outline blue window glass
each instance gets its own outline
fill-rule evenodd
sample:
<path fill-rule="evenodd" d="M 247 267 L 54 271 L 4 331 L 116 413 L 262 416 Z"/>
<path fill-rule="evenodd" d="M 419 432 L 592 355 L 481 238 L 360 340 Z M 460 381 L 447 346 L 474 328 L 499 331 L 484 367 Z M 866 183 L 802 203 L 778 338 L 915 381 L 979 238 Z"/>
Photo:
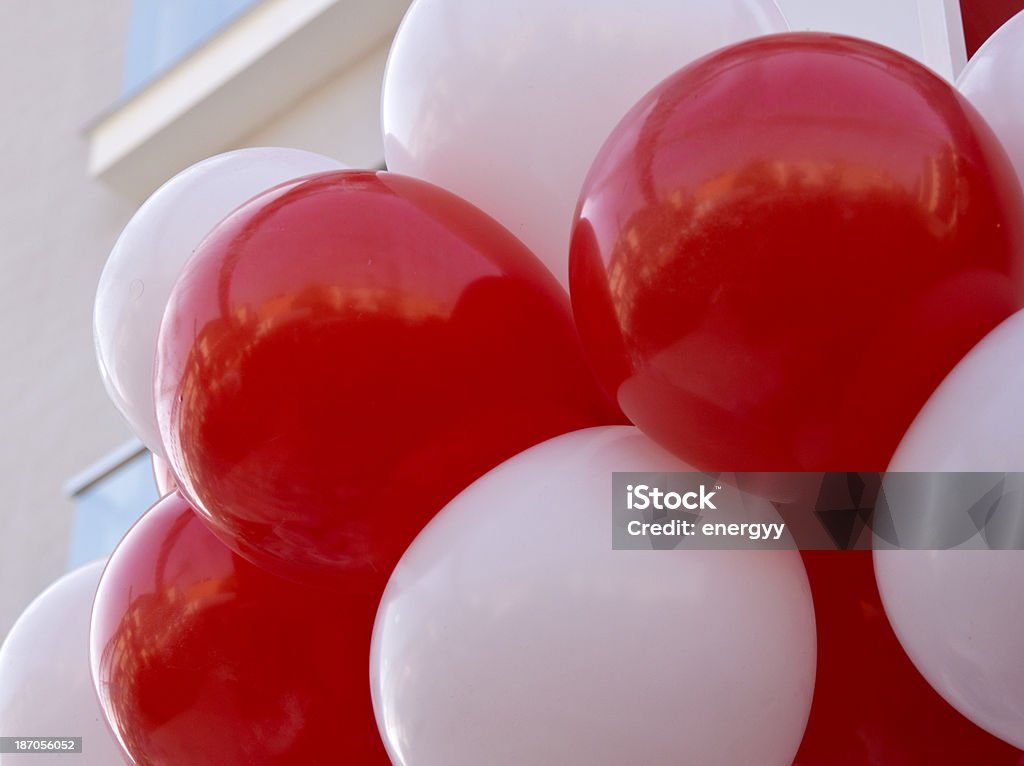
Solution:
<path fill-rule="evenodd" d="M 204 42 L 250 7 L 256 5 L 259 0 L 134 0 L 124 73 L 123 95 L 130 95 L 143 87 Z"/>
<path fill-rule="evenodd" d="M 135 521 L 158 499 L 152 469 L 150 453 L 144 450 L 75 494 L 75 511 L 68 560 L 68 570 L 109 554 Z"/>

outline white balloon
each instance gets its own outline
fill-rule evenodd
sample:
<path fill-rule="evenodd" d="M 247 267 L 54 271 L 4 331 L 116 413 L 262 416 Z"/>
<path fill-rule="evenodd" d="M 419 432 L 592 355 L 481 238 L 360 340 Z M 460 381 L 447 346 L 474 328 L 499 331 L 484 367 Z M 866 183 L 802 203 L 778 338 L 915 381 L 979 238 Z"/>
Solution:
<path fill-rule="evenodd" d="M 566 286 L 571 221 L 583 180 L 602 143 L 621 118 L 648 90 L 678 69 L 718 47 L 789 28 L 773 0 L 509 0 L 487 3 L 476 0 L 415 0 L 395 36 L 385 75 L 382 116 L 386 160 L 389 170 L 422 178 L 451 190 L 483 209 L 518 236 Z"/>
<path fill-rule="evenodd" d="M 686 466 L 632 427 L 602 427 L 575 432 L 543 443 L 502 464 L 461 493 L 418 536 L 395 569 L 378 610 L 371 650 L 371 686 L 378 723 L 395 766 L 620 766 L 624 764 L 789 765 L 797 751 L 807 720 L 815 674 L 816 636 L 810 589 L 800 557 L 795 550 L 612 550 L 611 471 L 689 471 Z M 778 518 L 768 502 L 754 500 L 766 515 Z"/>
<path fill-rule="evenodd" d="M 37 752 L 29 753 L 0 754 L 0 764 L 35 766 L 112 766 L 118 763 L 130 763 L 106 725 L 91 678 L 89 662 L 89 630 L 93 600 L 105 561 L 96 561 L 63 576 L 33 601 L 17 621 L 0 649 L 0 735 L 7 737 L 82 737 L 82 752 L 78 754 Z"/>
<path fill-rule="evenodd" d="M 111 253 L 99 280 L 94 311 L 94 342 L 101 372 L 109 395 L 137 436 L 158 456 L 164 455 L 155 418 L 153 370 L 158 332 L 170 291 L 187 259 L 210 230 L 238 206 L 275 185 L 308 174 L 341 169 L 345 166 L 332 159 L 302 150 L 279 148 L 249 148 L 221 154 L 197 163 L 170 179 L 147 199 L 125 227 Z"/>
<path fill-rule="evenodd" d="M 1024 550 L 875 550 L 875 572 L 886 613 L 905 650 L 924 677 L 957 710 L 987 731 L 1019 748 L 1024 748 L 1024 579 Z M 985 337 L 950 373 L 913 422 L 889 465 L 889 471 L 1024 472 L 1024 311 L 1011 317 Z"/>
<path fill-rule="evenodd" d="M 1019 178 L 1024 182 L 1024 92 L 1021 87 L 1024 82 L 1024 10 L 1013 17 L 995 32 L 975 54 L 961 73 L 956 82 L 958 88 L 979 111 L 993 129 L 1007 150 Z"/>
<path fill-rule="evenodd" d="M 906 433 L 892 459 L 889 470 L 898 471 L 984 472 L 1024 472 L 1024 409 L 1021 405 L 1021 397 L 1024 393 L 1024 310 L 1005 320 L 980 341 L 949 374 L 929 399 Z"/>

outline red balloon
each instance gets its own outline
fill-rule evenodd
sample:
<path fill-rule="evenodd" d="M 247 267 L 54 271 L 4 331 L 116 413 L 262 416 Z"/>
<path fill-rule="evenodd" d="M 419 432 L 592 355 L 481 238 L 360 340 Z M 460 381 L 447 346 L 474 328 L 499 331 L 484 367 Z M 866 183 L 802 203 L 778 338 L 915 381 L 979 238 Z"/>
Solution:
<path fill-rule="evenodd" d="M 430 517 L 475 479 L 504 460 L 541 441 L 568 431 L 622 420 L 589 371 L 573 322 L 567 296 L 550 274 L 518 240 L 476 208 L 436 186 L 393 174 L 344 170 L 284 184 L 246 204 L 213 231 L 189 261 L 170 298 L 159 341 L 156 388 L 159 426 L 181 490 L 222 539 L 250 560 L 280 574 L 343 585 L 367 581 L 382 586 L 397 559 Z"/>
<path fill-rule="evenodd" d="M 601 150 L 583 189 L 574 230 L 570 266 L 573 307 L 589 358 L 627 416 L 660 443 L 702 469 L 746 471 L 884 470 L 901 436 L 932 390 L 972 345 L 1021 304 L 1021 259 L 1024 252 L 1024 200 L 1005 153 L 979 115 L 948 83 L 899 53 L 859 39 L 804 33 L 764 37 L 719 51 L 681 70 L 651 91 L 620 123 Z"/>
<path fill-rule="evenodd" d="M 814 695 L 807 730 L 793 766 L 936 766 L 940 764 L 984 764 L 988 766 L 1017 766 L 1024 763 L 1024 753 L 980 729 L 941 698 L 921 676 L 903 650 L 889 624 L 876 587 L 870 551 L 815 551 L 802 553 L 811 584 L 817 622 L 818 664 Z"/>
<path fill-rule="evenodd" d="M 159 502 L 132 529 L 112 555 L 98 587 L 91 630 L 91 668 L 105 715 L 138 766 L 280 766 L 340 763 L 389 765 L 374 722 L 368 678 L 368 653 L 377 597 L 330 594 L 282 580 L 246 562 L 220 543 L 201 522 L 181 496 L 173 493 Z"/>

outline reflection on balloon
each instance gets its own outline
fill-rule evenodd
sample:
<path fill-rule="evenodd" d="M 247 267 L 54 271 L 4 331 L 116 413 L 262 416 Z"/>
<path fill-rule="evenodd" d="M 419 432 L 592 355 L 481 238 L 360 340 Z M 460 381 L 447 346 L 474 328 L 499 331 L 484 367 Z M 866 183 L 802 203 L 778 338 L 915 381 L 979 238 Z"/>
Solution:
<path fill-rule="evenodd" d="M 867 42 L 816 33 L 772 36 L 724 49 L 682 70 L 649 93 L 618 126 L 598 156 L 583 191 L 570 255 L 573 306 L 590 360 L 628 417 L 654 439 L 705 470 L 883 470 L 907 425 L 940 379 L 977 340 L 1020 305 L 1020 262 L 1024 249 L 1024 200 L 1004 154 L 982 120 L 948 84 L 904 56 Z"/>
<path fill-rule="evenodd" d="M 504 0 L 498 3 L 481 3 L 476 0 L 417 0 L 410 8 L 393 43 L 384 81 L 382 117 L 388 169 L 429 180 L 462 196 L 496 218 L 529 246 L 565 285 L 567 278 L 567 253 L 573 210 L 589 165 L 616 121 L 648 90 L 677 69 L 716 48 L 745 39 L 789 29 L 773 0 L 632 0 Z"/>
<path fill-rule="evenodd" d="M 139 766 L 186 764 L 193 766 L 306 766 L 317 763 L 388 764 L 374 725 L 366 675 L 366 661 L 376 597 L 347 595 L 343 598 L 296 586 L 258 569 L 231 552 L 212 536 L 179 494 L 171 494 L 159 502 L 133 528 L 112 555 L 97 592 L 91 635 L 91 666 L 105 715 Z"/>
<path fill-rule="evenodd" d="M 243 206 L 212 233 L 187 266 L 171 298 L 161 334 L 157 366 L 158 413 L 164 440 L 181 489 L 221 538 L 250 560 L 284 575 L 350 587 L 369 583 L 380 588 L 404 549 L 427 520 L 461 489 L 499 462 L 540 441 L 563 432 L 619 419 L 586 366 L 564 292 L 529 252 L 505 230 L 459 198 L 423 182 L 391 174 L 350 171 L 283 186 Z"/>
<path fill-rule="evenodd" d="M 316 172 L 341 169 L 340 162 L 311 152 L 281 148 L 249 148 L 213 156 L 182 171 L 154 192 L 134 215 L 121 234 L 103 270 L 97 290 L 94 318 L 94 338 L 100 368 L 110 397 L 143 443 L 155 454 L 164 455 L 155 419 L 153 393 L 154 358 L 159 327 L 171 290 L 183 266 L 203 238 L 223 217 L 252 197 L 280 183 Z"/>
<path fill-rule="evenodd" d="M 105 561 L 96 561 L 65 575 L 34 600 L 14 625 L 0 649 L 0 736 L 82 737 L 82 753 L 0 753 L 0 765 L 31 764 L 35 766 L 110 766 L 128 762 L 117 741 L 105 724 L 89 672 L 89 625 L 94 595 Z"/>
<path fill-rule="evenodd" d="M 585 429 L 553 439 L 509 460 L 466 489 L 425 528 L 398 563 L 380 605 L 371 653 L 371 683 L 378 722 L 395 766 L 620 766 L 624 764 L 756 764 L 789 766 L 804 730 L 814 681 L 814 619 L 806 577 L 796 551 L 624 551 L 611 549 L 610 480 L 612 471 L 685 471 L 690 469 L 631 427 Z M 761 513 L 777 519 L 771 504 L 761 500 Z"/>

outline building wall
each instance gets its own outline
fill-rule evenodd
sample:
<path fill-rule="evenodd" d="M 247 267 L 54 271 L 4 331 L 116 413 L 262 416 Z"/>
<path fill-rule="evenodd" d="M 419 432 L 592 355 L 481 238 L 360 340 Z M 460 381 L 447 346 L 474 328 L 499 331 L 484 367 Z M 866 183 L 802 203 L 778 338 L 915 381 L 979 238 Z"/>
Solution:
<path fill-rule="evenodd" d="M 119 96 L 130 0 L 106 0 L 102 3 L 36 0 L 4 3 L 0 35 L 0 153 L 0 370 L 0 636 L 4 635 L 22 609 L 40 590 L 64 571 L 73 506 L 62 490 L 66 480 L 130 436 L 105 396 L 93 352 L 91 330 L 93 290 L 108 251 L 135 206 L 87 178 L 87 147 L 81 128 Z"/>
<path fill-rule="evenodd" d="M 285 146 L 306 149 L 337 158 L 353 167 L 371 168 L 383 166 L 384 154 L 380 125 L 380 94 L 389 44 L 385 41 L 343 73 L 338 74 L 288 106 L 285 110 L 239 142 L 239 146 Z"/>

